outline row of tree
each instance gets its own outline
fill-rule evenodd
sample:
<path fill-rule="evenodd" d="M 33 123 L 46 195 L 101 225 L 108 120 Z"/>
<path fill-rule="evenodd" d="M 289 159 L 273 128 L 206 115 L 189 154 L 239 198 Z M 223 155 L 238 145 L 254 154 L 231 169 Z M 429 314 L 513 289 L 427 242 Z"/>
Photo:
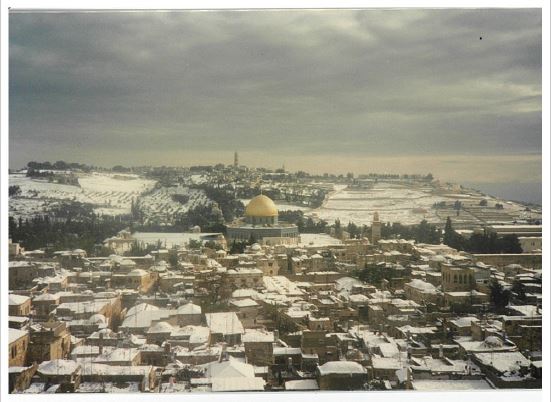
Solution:
<path fill-rule="evenodd" d="M 495 232 L 486 230 L 481 233 L 473 233 L 469 238 L 465 238 L 454 230 L 450 217 L 448 217 L 445 226 L 443 239 L 443 243 L 451 247 L 461 251 L 465 251 L 473 253 L 486 253 L 490 254 L 499 253 L 509 253 L 513 254 L 522 253 L 522 248 L 516 235 L 512 234 L 506 235 L 499 237 Z"/>
<path fill-rule="evenodd" d="M 107 252 L 101 248 L 102 241 L 114 235 L 124 228 L 129 224 L 128 217 L 96 216 L 88 205 L 77 203 L 65 203 L 60 205 L 51 212 L 51 216 L 47 215 L 17 220 L 12 217 L 9 218 L 9 235 L 12 240 L 19 243 L 28 250 L 45 248 L 49 251 L 80 248 L 91 254 Z"/>
<path fill-rule="evenodd" d="M 299 233 L 327 233 L 330 226 L 327 221 L 321 220 L 315 221 L 310 217 L 305 217 L 303 212 L 299 210 L 289 210 L 285 211 L 279 211 L 279 221 L 294 224 L 298 226 Z"/>
<path fill-rule="evenodd" d="M 48 162 L 50 161 L 42 162 L 31 161 L 27 163 L 27 169 L 40 170 L 79 170 L 87 172 L 95 168 L 84 164 L 76 163 L 70 163 L 63 161 L 57 161 L 53 163 Z"/>
<path fill-rule="evenodd" d="M 367 264 L 361 269 L 352 273 L 353 276 L 356 277 L 362 281 L 371 284 L 380 288 L 382 280 L 390 281 L 394 278 L 398 277 L 398 274 L 396 270 L 386 268 L 384 264 Z"/>

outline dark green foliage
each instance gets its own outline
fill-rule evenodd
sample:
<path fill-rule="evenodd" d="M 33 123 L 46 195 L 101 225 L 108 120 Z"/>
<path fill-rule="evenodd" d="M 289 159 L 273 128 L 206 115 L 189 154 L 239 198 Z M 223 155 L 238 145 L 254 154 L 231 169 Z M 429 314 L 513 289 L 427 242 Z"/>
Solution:
<path fill-rule="evenodd" d="M 256 243 L 256 239 L 254 235 L 253 236 L 252 232 L 248 240 L 247 245 L 252 245 Z"/>
<path fill-rule="evenodd" d="M 455 231 L 452 226 L 452 221 L 448 215 L 444 231 L 443 243 L 449 246 L 458 250 L 464 250 L 464 241 L 463 237 L 456 232 Z"/>
<path fill-rule="evenodd" d="M 400 238 L 410 240 L 415 240 L 416 242 L 432 244 L 440 244 L 441 232 L 435 225 L 430 224 L 424 219 L 420 224 L 408 226 L 399 223 L 387 224 L 383 224 L 381 227 L 381 234 L 384 239 L 393 238 Z"/>
<path fill-rule="evenodd" d="M 184 194 L 172 194 L 171 198 L 175 201 L 180 203 L 181 204 L 186 204 L 189 200 L 189 196 L 188 196 Z"/>
<path fill-rule="evenodd" d="M 191 249 L 197 250 L 201 248 L 202 247 L 202 243 L 200 240 L 190 239 L 188 243 L 188 247 Z"/>
<path fill-rule="evenodd" d="M 523 284 L 518 280 L 514 280 L 512 286 L 511 291 L 515 294 L 517 299 L 523 302 L 526 300 L 526 292 Z"/>
<path fill-rule="evenodd" d="M 445 201 L 441 201 L 433 204 L 432 207 L 434 209 L 439 209 L 446 208 L 446 203 Z"/>
<path fill-rule="evenodd" d="M 487 206 L 488 204 L 487 200 L 485 199 L 484 199 L 480 201 L 479 206 Z"/>
<path fill-rule="evenodd" d="M 363 269 L 357 271 L 354 275 L 359 279 L 370 284 L 380 287 L 381 281 L 384 280 L 390 281 L 394 278 L 399 277 L 398 271 L 390 268 L 386 268 L 384 263 L 380 264 L 366 264 Z"/>
<path fill-rule="evenodd" d="M 522 252 L 522 249 L 516 235 L 506 235 L 499 238 L 495 232 L 484 231 L 484 234 L 474 233 L 468 240 L 463 242 L 463 250 L 474 253 L 484 253 L 495 254 L 499 253 L 512 254 L 517 254 Z"/>
<path fill-rule="evenodd" d="M 413 227 L 413 237 L 417 242 L 422 243 L 436 244 L 440 243 L 440 239 L 441 235 L 440 231 L 433 225 L 429 224 L 426 220 L 422 220 L 420 224 Z"/>
<path fill-rule="evenodd" d="M 222 213 L 224 221 L 229 222 L 233 221 L 236 218 L 240 217 L 244 214 L 245 206 L 240 200 L 235 197 L 233 190 L 229 187 L 225 188 L 221 187 L 213 187 L 212 185 L 204 184 L 193 186 L 193 188 L 202 189 L 206 194 L 208 198 L 216 202 Z"/>
<path fill-rule="evenodd" d="M 284 211 L 279 211 L 279 216 L 278 218 L 280 222 L 285 222 L 293 224 L 298 224 L 298 222 L 304 219 L 304 214 L 302 211 L 298 210 L 286 210 Z"/>
<path fill-rule="evenodd" d="M 170 265 L 172 268 L 176 268 L 178 267 L 179 259 L 178 254 L 176 250 L 170 250 L 169 253 L 168 257 L 168 261 Z"/>
<path fill-rule="evenodd" d="M 162 247 L 160 240 L 157 244 L 158 245 L 149 244 L 145 245 L 141 242 L 136 242 L 132 243 L 131 248 L 131 249 L 128 253 L 129 256 L 144 256 L 150 254 L 152 251 L 161 249 Z"/>
<path fill-rule="evenodd" d="M 27 163 L 27 168 L 30 170 L 74 170 L 78 170 L 86 172 L 92 171 L 93 167 L 83 164 L 77 163 L 71 162 L 73 163 L 68 163 L 64 161 L 57 161 L 53 164 L 47 161 L 45 162 L 40 162 L 32 161 Z"/>
<path fill-rule="evenodd" d="M 279 221 L 289 223 L 296 224 L 300 233 L 326 233 L 328 222 L 321 220 L 316 223 L 311 217 L 304 217 L 304 213 L 299 210 L 291 210 L 287 211 L 279 211 Z"/>
<path fill-rule="evenodd" d="M 447 245 L 458 250 L 474 253 L 483 253 L 494 254 L 498 253 L 515 254 L 521 253 L 522 249 L 516 235 L 512 234 L 500 237 L 494 232 L 485 231 L 482 233 L 473 233 L 469 239 L 466 239 L 453 230 L 451 219 L 448 216 L 445 228 L 443 242 Z"/>
<path fill-rule="evenodd" d="M 20 187 L 17 185 L 11 185 L 13 186 L 9 186 L 9 197 L 17 196 L 20 195 L 21 191 Z"/>
<path fill-rule="evenodd" d="M 205 242 L 204 246 L 211 249 L 216 250 L 222 250 L 223 248 L 221 245 L 211 240 L 210 240 L 206 242 Z"/>
<path fill-rule="evenodd" d="M 522 248 L 519 241 L 517 236 L 514 234 L 509 234 L 502 237 L 498 239 L 498 249 L 503 250 L 500 252 L 515 254 L 522 253 Z"/>
<path fill-rule="evenodd" d="M 126 173 L 131 171 L 131 169 L 120 165 L 116 165 L 111 169 L 113 172 L 122 173 Z"/>
<path fill-rule="evenodd" d="M 231 254 L 241 254 L 244 252 L 246 245 L 247 247 L 247 242 L 237 242 L 234 240 L 231 244 L 229 252 Z"/>
<path fill-rule="evenodd" d="M 185 216 L 184 216 L 176 223 L 185 228 L 190 228 L 198 225 L 204 232 L 223 232 L 225 229 L 224 221 L 219 209 L 212 205 L 200 205 L 194 208 L 189 209 Z"/>
<path fill-rule="evenodd" d="M 506 289 L 499 283 L 497 279 L 492 279 L 489 287 L 490 289 L 490 297 L 491 301 L 495 307 L 499 310 L 503 310 L 508 304 L 510 299 L 510 291 Z"/>
<path fill-rule="evenodd" d="M 366 234 L 367 228 L 364 224 L 364 226 L 359 226 L 353 223 L 354 222 L 349 222 L 349 223 L 346 230 L 350 235 L 351 238 L 361 238 L 365 236 Z"/>
<path fill-rule="evenodd" d="M 37 216 L 29 219 L 16 221 L 10 216 L 9 221 L 9 236 L 15 242 L 21 243 L 23 247 L 29 250 L 44 248 L 51 250 L 73 249 L 78 248 L 84 249 L 87 253 L 92 254 L 98 249 L 97 245 L 102 243 L 105 239 L 114 235 L 127 226 L 129 222 L 123 217 L 97 217 L 93 212 L 90 206 L 78 203 L 65 203 L 60 205 L 52 211 L 52 216 Z"/>
<path fill-rule="evenodd" d="M 36 178 L 48 179 L 48 182 L 69 185 L 80 186 L 77 176 L 71 173 L 69 174 L 62 173 L 60 174 L 55 173 L 52 171 L 44 171 L 42 172 L 36 169 L 32 168 L 28 168 L 26 175 L 27 177 Z"/>

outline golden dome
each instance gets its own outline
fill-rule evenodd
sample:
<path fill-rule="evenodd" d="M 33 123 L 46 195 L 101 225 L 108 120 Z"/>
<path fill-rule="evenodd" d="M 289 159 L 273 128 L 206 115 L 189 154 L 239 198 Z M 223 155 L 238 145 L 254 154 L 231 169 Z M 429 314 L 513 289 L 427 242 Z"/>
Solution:
<path fill-rule="evenodd" d="M 246 207 L 245 212 L 245 216 L 250 217 L 273 217 L 278 216 L 278 211 L 273 201 L 268 197 L 264 195 L 259 195 L 250 200 L 250 201 Z"/>

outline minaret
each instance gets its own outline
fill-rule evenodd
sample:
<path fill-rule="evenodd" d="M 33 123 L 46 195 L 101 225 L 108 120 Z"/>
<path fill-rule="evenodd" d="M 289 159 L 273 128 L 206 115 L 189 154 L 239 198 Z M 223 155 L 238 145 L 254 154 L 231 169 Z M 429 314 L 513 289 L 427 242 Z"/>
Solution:
<path fill-rule="evenodd" d="M 237 168 L 239 164 L 238 161 L 238 155 L 237 150 L 234 154 L 234 168 Z"/>
<path fill-rule="evenodd" d="M 374 214 L 371 228 L 372 234 L 371 240 L 372 244 L 376 244 L 381 238 L 381 223 L 379 219 L 379 215 L 377 211 Z"/>

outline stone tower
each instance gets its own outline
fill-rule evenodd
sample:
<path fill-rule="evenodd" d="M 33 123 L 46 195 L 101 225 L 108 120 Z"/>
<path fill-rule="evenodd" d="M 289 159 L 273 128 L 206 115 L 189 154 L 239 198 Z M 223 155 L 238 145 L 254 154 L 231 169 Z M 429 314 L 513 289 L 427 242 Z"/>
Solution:
<path fill-rule="evenodd" d="M 379 219 L 379 215 L 378 212 L 375 212 L 373 218 L 371 229 L 372 233 L 371 240 L 372 244 L 377 244 L 378 242 L 381 238 L 381 223 Z"/>
<path fill-rule="evenodd" d="M 234 154 L 234 167 L 237 168 L 239 164 L 238 161 L 238 155 L 237 150 Z"/>

